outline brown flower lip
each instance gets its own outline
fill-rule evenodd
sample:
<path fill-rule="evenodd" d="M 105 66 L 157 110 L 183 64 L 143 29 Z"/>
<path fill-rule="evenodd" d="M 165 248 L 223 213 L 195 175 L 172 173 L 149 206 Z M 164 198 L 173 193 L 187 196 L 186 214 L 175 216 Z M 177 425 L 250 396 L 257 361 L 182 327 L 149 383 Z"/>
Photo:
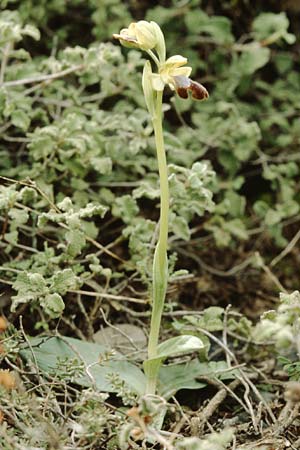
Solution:
<path fill-rule="evenodd" d="M 183 99 L 187 99 L 189 95 L 188 96 L 188 91 L 191 91 L 192 98 L 196 100 L 204 100 L 208 98 L 209 94 L 206 88 L 201 84 L 185 76 L 174 76 L 174 82 L 177 94 Z"/>

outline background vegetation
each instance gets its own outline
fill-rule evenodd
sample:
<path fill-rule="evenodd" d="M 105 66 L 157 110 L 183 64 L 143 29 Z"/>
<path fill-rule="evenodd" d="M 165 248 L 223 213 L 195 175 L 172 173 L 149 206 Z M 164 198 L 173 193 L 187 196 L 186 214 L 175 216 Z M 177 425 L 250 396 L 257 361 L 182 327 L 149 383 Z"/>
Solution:
<path fill-rule="evenodd" d="M 142 54 L 119 48 L 110 37 L 135 19 L 155 20 L 163 29 L 170 54 L 184 54 L 193 68 L 193 77 L 209 88 L 210 100 L 204 103 L 181 100 L 168 92 L 165 107 L 165 135 L 170 173 L 171 203 L 169 251 L 172 263 L 163 331 L 167 335 L 188 331 L 206 340 L 205 353 L 169 362 L 175 366 L 174 375 L 166 371 L 161 384 L 171 385 L 170 392 L 160 391 L 170 403 L 164 431 L 178 434 L 169 443 L 177 448 L 223 448 L 233 435 L 224 435 L 220 444 L 181 440 L 193 436 L 203 439 L 210 430 L 225 430 L 230 424 L 237 446 L 261 440 L 267 448 L 270 433 L 274 437 L 270 444 L 279 449 L 285 437 L 297 449 L 297 422 L 286 424 L 275 436 L 272 427 L 283 423 L 300 402 L 281 397 L 288 379 L 299 380 L 299 294 L 291 292 L 298 288 L 300 179 L 299 174 L 300 110 L 299 39 L 300 8 L 297 1 L 200 0 L 159 2 L 106 0 L 2 0 L 0 16 L 0 183 L 0 248 L 1 308 L 4 319 L 1 349 L 3 368 L 13 371 L 12 385 L 3 382 L 0 442 L 3 449 L 77 449 L 118 448 L 119 429 L 123 426 L 126 446 L 126 427 L 135 421 L 127 418 L 121 406 L 136 404 L 139 356 L 135 362 L 132 354 L 115 360 L 107 345 L 103 351 L 110 368 L 95 375 L 97 387 L 86 378 L 80 389 L 76 380 L 92 362 L 78 357 L 100 350 L 91 346 L 96 332 L 104 326 L 118 327 L 128 324 L 147 330 L 149 315 L 149 288 L 159 202 L 157 168 L 152 130 L 141 89 Z M 200 414 L 224 381 L 237 384 L 237 394 L 207 416 L 209 426 Z M 45 348 L 38 339 L 39 334 L 64 338 L 64 351 L 56 340 L 46 340 Z M 61 355 L 54 372 L 49 360 L 49 353 Z M 248 364 L 241 376 L 230 369 L 244 363 Z M 140 405 L 139 418 L 156 413 Z M 86 341 L 80 350 L 69 337 Z M 190 368 L 182 376 L 183 361 Z M 78 350 L 70 359 L 72 344 Z M 283 292 L 278 308 L 278 292 Z M 185 389 L 200 389 L 191 394 Z M 271 309 L 275 312 L 259 317 Z"/>

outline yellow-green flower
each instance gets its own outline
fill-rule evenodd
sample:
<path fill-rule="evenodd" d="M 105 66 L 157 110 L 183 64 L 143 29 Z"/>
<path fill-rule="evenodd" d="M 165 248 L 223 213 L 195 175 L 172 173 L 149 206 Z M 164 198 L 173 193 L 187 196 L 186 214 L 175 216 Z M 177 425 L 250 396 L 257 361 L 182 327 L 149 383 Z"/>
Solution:
<path fill-rule="evenodd" d="M 208 92 L 204 86 L 194 81 L 189 78 L 192 68 L 188 66 L 184 66 L 187 64 L 187 58 L 180 55 L 174 55 L 166 60 L 166 61 L 159 69 L 159 74 L 152 74 L 152 85 L 154 90 L 158 91 L 162 91 L 167 83 L 172 90 L 176 90 L 177 94 L 182 98 L 188 98 L 188 91 L 192 92 L 192 98 L 199 100 L 207 99 L 209 95 Z"/>
<path fill-rule="evenodd" d="M 159 69 L 159 74 L 152 74 L 152 83 L 154 90 L 158 91 L 162 91 L 167 83 L 173 91 L 175 87 L 174 77 L 179 76 L 183 76 L 187 77 L 191 74 L 192 68 L 190 67 L 182 67 L 187 63 L 187 59 L 179 55 L 174 55 L 166 60 L 166 61 Z"/>

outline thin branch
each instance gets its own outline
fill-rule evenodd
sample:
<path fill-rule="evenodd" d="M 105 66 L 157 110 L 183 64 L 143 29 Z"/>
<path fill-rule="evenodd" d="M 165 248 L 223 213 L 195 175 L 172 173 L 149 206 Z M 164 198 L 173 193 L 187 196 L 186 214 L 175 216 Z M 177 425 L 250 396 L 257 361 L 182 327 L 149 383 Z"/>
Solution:
<path fill-rule="evenodd" d="M 3 52 L 3 56 L 0 71 L 0 86 L 3 84 L 5 72 L 9 57 L 10 52 L 12 48 L 12 43 L 10 42 L 8 42 L 4 48 Z"/>
<path fill-rule="evenodd" d="M 99 297 L 111 299 L 121 301 L 121 300 L 131 302 L 143 304 L 147 304 L 147 300 L 145 300 L 129 297 L 117 295 L 110 294 L 102 292 L 94 292 L 82 290 L 69 290 L 68 292 L 72 293 L 77 294 L 94 297 Z"/>
<path fill-rule="evenodd" d="M 83 69 L 86 66 L 83 64 L 79 64 L 81 65 L 74 66 L 59 72 L 52 74 L 44 75 L 36 76 L 38 77 L 25 78 L 17 80 L 10 81 L 2 83 L 2 86 L 7 87 L 18 86 L 27 84 L 38 83 L 47 81 L 51 81 L 56 79 L 61 78 L 72 73 Z"/>
<path fill-rule="evenodd" d="M 299 229 L 292 239 L 282 252 L 278 255 L 270 262 L 270 266 L 273 267 L 280 261 L 289 253 L 291 252 L 298 242 L 300 238 L 300 229 Z"/>

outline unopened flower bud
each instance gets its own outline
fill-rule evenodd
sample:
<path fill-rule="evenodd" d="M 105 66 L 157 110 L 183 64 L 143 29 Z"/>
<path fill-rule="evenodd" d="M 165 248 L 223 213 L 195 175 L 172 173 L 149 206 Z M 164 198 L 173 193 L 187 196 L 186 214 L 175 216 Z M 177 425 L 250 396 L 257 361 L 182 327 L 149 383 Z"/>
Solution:
<path fill-rule="evenodd" d="M 114 38 L 119 40 L 122 45 L 129 48 L 137 48 L 141 47 L 139 46 L 135 32 L 135 23 L 131 23 L 128 28 L 122 29 L 119 34 L 113 34 Z"/>
<path fill-rule="evenodd" d="M 156 46 L 157 42 L 157 38 L 155 30 L 152 24 L 146 21 L 143 20 L 138 22 L 135 25 L 135 31 L 138 43 L 142 49 L 147 50 L 153 49 Z"/>
<path fill-rule="evenodd" d="M 128 28 L 122 29 L 119 34 L 114 34 L 113 37 L 119 40 L 122 45 L 133 48 L 138 48 L 146 51 L 154 49 L 156 50 L 160 60 L 164 62 L 165 56 L 165 46 L 164 37 L 162 32 L 159 26 L 153 21 L 149 22 L 142 20 L 135 23 L 131 23 Z"/>

